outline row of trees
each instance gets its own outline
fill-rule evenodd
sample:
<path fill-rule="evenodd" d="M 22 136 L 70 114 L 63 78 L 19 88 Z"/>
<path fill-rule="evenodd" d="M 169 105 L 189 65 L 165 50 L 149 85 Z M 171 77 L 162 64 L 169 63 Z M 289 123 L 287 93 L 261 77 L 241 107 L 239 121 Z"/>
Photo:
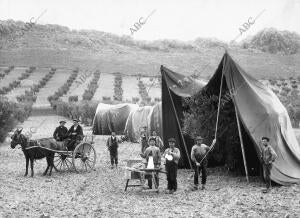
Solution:
<path fill-rule="evenodd" d="M 122 75 L 119 73 L 118 72 L 115 76 L 114 81 L 114 100 L 118 101 L 122 101 L 123 99 L 123 91 L 122 84 L 123 80 L 122 79 Z"/>
<path fill-rule="evenodd" d="M 3 72 L 0 72 L 0 79 L 2 79 L 11 72 L 14 68 L 14 66 L 12 66 L 8 67 L 6 70 L 5 68 Z"/>
<path fill-rule="evenodd" d="M 8 86 L 2 87 L 0 90 L 0 95 L 4 95 L 16 88 L 20 85 L 22 80 L 27 79 L 30 75 L 36 68 L 35 67 L 31 67 L 28 69 L 26 69 L 26 71 L 20 75 L 17 79 L 18 80 L 15 80 L 8 84 Z M 9 68 L 10 71 L 9 72 L 13 69 L 15 68 L 13 66 Z"/>
<path fill-rule="evenodd" d="M 93 97 L 98 87 L 98 82 L 100 78 L 100 72 L 98 70 L 94 73 L 92 81 L 89 84 L 82 97 L 82 98 L 84 98 L 82 99 L 87 101 L 92 100 Z"/>
<path fill-rule="evenodd" d="M 79 71 L 78 69 L 75 69 L 64 84 L 52 95 L 48 97 L 48 100 L 52 106 L 52 102 L 55 101 L 59 100 L 59 98 L 68 92 L 72 84 L 78 75 Z"/>

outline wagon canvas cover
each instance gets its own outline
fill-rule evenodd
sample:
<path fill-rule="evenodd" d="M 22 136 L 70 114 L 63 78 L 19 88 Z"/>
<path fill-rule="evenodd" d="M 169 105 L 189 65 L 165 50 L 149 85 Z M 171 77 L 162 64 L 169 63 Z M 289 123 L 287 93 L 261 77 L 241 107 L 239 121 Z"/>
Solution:
<path fill-rule="evenodd" d="M 98 135 L 110 135 L 113 130 L 117 133 L 115 134 L 123 134 L 126 122 L 129 115 L 131 111 L 132 111 L 138 107 L 138 105 L 134 104 L 122 104 L 112 105 L 101 103 L 99 103 L 97 107 L 93 122 L 93 134 Z"/>
<path fill-rule="evenodd" d="M 124 131 L 125 135 L 129 137 L 130 141 L 136 142 L 139 140 L 140 134 L 140 129 L 143 127 L 147 127 L 148 130 L 149 116 L 152 110 L 152 106 L 145 106 L 143 107 L 139 107 L 138 109 L 134 110 L 129 114 Z"/>

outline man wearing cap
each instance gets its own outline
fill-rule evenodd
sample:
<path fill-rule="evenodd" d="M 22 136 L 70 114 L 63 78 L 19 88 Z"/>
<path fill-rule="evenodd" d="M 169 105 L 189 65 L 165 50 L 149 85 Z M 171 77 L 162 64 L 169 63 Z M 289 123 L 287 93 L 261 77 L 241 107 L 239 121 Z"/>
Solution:
<path fill-rule="evenodd" d="M 199 176 L 199 172 L 201 169 L 202 177 L 202 182 L 201 180 L 202 187 L 202 191 L 203 189 L 204 191 L 207 178 L 207 153 L 209 152 L 210 148 L 210 147 L 202 143 L 203 142 L 203 138 L 201 136 L 197 136 L 196 139 L 196 144 L 192 147 L 191 154 L 191 159 L 194 163 L 194 171 L 195 169 L 194 178 L 194 185 L 193 190 L 198 190 L 198 186 L 199 182 L 198 178 Z M 211 146 L 212 146 L 215 144 L 216 140 L 214 139 Z"/>
<path fill-rule="evenodd" d="M 111 134 L 111 135 L 107 140 L 107 147 L 110 153 L 111 165 L 112 170 L 114 167 L 114 163 L 117 169 L 118 163 L 118 153 L 119 141 L 117 137 L 116 138 L 116 134 L 113 130 Z"/>
<path fill-rule="evenodd" d="M 177 176 L 178 162 L 180 158 L 180 151 L 179 149 L 175 147 L 176 141 L 173 137 L 168 140 L 169 146 L 170 147 L 166 149 L 163 155 L 163 156 L 166 160 L 166 164 L 165 166 L 167 174 L 167 179 L 168 183 L 167 188 L 168 192 L 172 194 L 174 192 L 177 190 Z"/>
<path fill-rule="evenodd" d="M 68 150 L 73 150 L 75 149 L 75 145 L 77 141 L 81 141 L 83 138 L 83 131 L 82 127 L 78 124 L 79 122 L 79 120 L 77 119 L 73 119 L 73 124 L 70 128 L 67 133 L 67 138 L 68 136 L 69 141 L 67 145 Z"/>
<path fill-rule="evenodd" d="M 277 155 L 276 153 L 269 143 L 270 139 L 267 137 L 262 137 L 262 145 L 263 145 L 261 157 L 263 164 L 263 168 L 266 185 L 266 189 L 262 191 L 265 193 L 269 192 L 271 185 L 271 178 L 270 178 L 272 166 L 274 161 L 277 159 Z"/>
<path fill-rule="evenodd" d="M 56 128 L 53 134 L 53 138 L 57 141 L 63 141 L 65 138 L 68 131 L 68 129 L 64 126 L 66 122 L 64 121 L 60 121 L 59 123 L 61 124 L 57 127 Z"/>
<path fill-rule="evenodd" d="M 150 137 L 155 139 L 156 143 L 156 145 L 161 151 L 163 148 L 163 142 L 161 138 L 159 138 L 161 137 L 157 135 L 156 131 L 153 131 L 152 133 L 152 137 L 151 135 Z"/>
<path fill-rule="evenodd" d="M 157 146 L 156 148 L 156 142 L 154 138 L 150 138 L 148 144 L 149 142 L 149 147 L 146 148 L 144 152 L 140 154 L 141 157 L 146 159 L 147 164 L 145 165 L 147 166 L 149 162 L 150 157 L 154 158 L 153 159 L 154 168 L 160 168 L 161 164 L 161 157 L 160 150 Z M 158 172 L 157 172 L 154 177 L 157 188 L 156 186 L 157 189 L 159 185 L 159 177 Z M 151 190 L 152 188 L 152 177 L 148 178 L 148 185 Z"/>

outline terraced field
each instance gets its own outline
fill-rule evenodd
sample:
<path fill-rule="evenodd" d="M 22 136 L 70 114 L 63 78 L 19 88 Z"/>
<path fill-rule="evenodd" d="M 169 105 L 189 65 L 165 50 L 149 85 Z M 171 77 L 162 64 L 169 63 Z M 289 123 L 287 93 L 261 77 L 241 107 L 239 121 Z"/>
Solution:
<path fill-rule="evenodd" d="M 50 69 L 48 68 L 39 68 L 41 69 L 37 69 L 26 79 L 22 80 L 20 86 L 12 90 L 8 93 L 7 92 L 6 96 L 9 100 L 17 102 L 16 97 L 17 96 L 24 94 L 26 90 L 30 90 L 31 87 L 36 84 L 48 73 Z"/>
<path fill-rule="evenodd" d="M 92 100 L 98 101 L 102 101 L 103 99 L 103 97 L 111 97 L 111 100 L 113 100 L 114 92 L 114 77 L 116 77 L 112 74 L 105 73 L 101 73 L 100 78 L 98 82 L 98 84 L 99 88 L 96 91 L 94 95 Z"/>
<path fill-rule="evenodd" d="M 138 82 L 137 77 L 131 76 L 123 76 L 123 81 L 122 85 L 123 91 L 123 101 L 132 101 L 133 96 L 134 97 L 138 97 L 140 99 L 139 93 Z"/>
<path fill-rule="evenodd" d="M 71 72 L 67 70 L 62 70 L 58 69 L 54 75 L 48 82 L 44 88 L 41 88 L 39 92 L 35 103 L 33 106 L 35 108 L 39 108 L 44 107 L 48 108 L 50 107 L 50 103 L 49 103 L 47 98 L 52 94 L 60 87 L 65 83 L 69 76 Z"/>
<path fill-rule="evenodd" d="M 90 83 L 93 78 L 93 72 L 91 71 L 81 71 L 74 82 L 72 84 L 67 94 L 65 95 L 61 98 L 62 100 L 67 102 L 69 96 L 78 96 L 78 101 L 82 100 L 82 96 L 84 92 L 87 88 L 89 83 Z M 82 78 L 84 79 L 79 79 Z"/>
<path fill-rule="evenodd" d="M 0 89 L 6 86 L 10 83 L 16 80 L 18 80 L 18 77 L 21 76 L 22 73 L 25 73 L 25 70 L 29 68 L 23 67 L 15 67 L 12 71 L 1 80 L 0 81 Z M 6 69 L 5 67 L 4 69 Z"/>

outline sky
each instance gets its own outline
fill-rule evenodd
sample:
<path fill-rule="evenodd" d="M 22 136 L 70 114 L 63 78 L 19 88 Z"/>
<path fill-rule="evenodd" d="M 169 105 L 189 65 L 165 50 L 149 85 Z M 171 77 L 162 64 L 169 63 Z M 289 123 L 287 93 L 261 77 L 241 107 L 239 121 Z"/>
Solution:
<path fill-rule="evenodd" d="M 135 39 L 146 40 L 167 39 L 188 40 L 193 40 L 198 37 L 213 38 L 228 42 L 234 40 L 238 41 L 256 33 L 265 28 L 274 27 L 280 30 L 286 30 L 300 32 L 300 0 L 185 0 L 73 0 L 0 0 L 0 20 L 12 19 L 27 22 L 33 17 L 32 21 L 40 16 L 36 23 L 43 24 L 57 24 L 69 27 L 71 29 L 92 29 L 122 35 L 127 35 L 131 36 Z M 140 20 L 143 24 L 138 27 L 133 25 Z M 247 28 L 242 26 L 244 23 L 248 23 Z M 260 15 L 254 22 L 252 21 L 259 15 Z M 250 26 L 248 20 L 252 23 Z"/>

